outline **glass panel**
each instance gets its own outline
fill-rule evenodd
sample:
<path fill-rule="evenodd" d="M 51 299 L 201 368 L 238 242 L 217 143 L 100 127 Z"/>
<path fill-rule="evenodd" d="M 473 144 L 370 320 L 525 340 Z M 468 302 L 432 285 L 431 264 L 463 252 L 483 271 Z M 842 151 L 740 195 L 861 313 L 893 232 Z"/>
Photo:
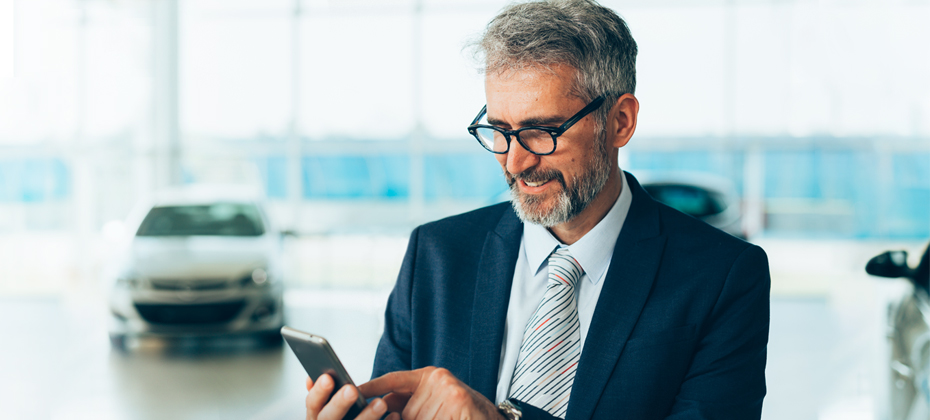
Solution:
<path fill-rule="evenodd" d="M 422 64 L 422 78 L 423 124 L 430 134 L 439 138 L 460 139 L 467 135 L 466 127 L 479 109 L 485 104 L 484 89 L 484 77 L 478 70 L 479 66 L 469 55 L 468 50 L 463 49 L 468 40 L 477 36 L 498 9 L 499 5 L 481 5 L 451 10 L 439 8 L 435 11 L 429 11 L 423 15 Z"/>
<path fill-rule="evenodd" d="M 43 142 L 99 141 L 139 134 L 146 120 L 150 95 L 148 84 L 149 78 L 150 25 L 142 3 L 128 2 L 117 5 L 107 2 L 16 1 L 14 37 L 16 78 L 0 78 L 0 144 L 17 144 Z"/>
<path fill-rule="evenodd" d="M 424 160 L 425 168 L 425 195 L 428 201 L 463 199 L 476 200 L 484 204 L 491 204 L 509 199 L 508 193 L 508 187 L 502 175 L 502 169 L 492 154 L 485 152 L 470 154 L 453 154 L 431 155 L 426 156 Z"/>
<path fill-rule="evenodd" d="M 396 139 L 407 135 L 414 127 L 412 35 L 414 21 L 409 14 L 390 14 L 381 16 L 332 14 L 310 15 L 302 20 L 301 48 L 300 127 L 302 133 L 312 138 L 343 137 L 362 139 Z"/>
<path fill-rule="evenodd" d="M 407 198 L 409 194 L 409 158 L 404 155 L 371 155 L 367 156 L 341 155 L 337 156 L 324 156 L 304 157 L 303 162 L 303 194 L 305 198 L 318 199 L 352 199 L 365 198 L 390 199 Z"/>
<path fill-rule="evenodd" d="M 180 55 L 179 60 L 181 127 L 184 139 L 189 141 L 200 137 L 234 139 L 252 138 L 264 133 L 280 136 L 286 134 L 291 113 L 291 18 L 283 7 L 268 9 L 263 7 L 264 13 L 247 13 L 248 9 L 222 7 L 211 1 L 187 0 L 180 2 Z"/>

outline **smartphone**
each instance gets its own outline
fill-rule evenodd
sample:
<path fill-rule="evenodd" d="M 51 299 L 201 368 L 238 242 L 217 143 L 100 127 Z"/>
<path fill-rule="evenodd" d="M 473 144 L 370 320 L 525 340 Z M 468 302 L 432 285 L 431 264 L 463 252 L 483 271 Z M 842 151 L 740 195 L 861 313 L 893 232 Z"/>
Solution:
<path fill-rule="evenodd" d="M 330 374 L 334 382 L 334 393 L 341 389 L 345 384 L 355 385 L 349 375 L 326 339 L 285 326 L 280 330 L 284 339 L 295 354 L 315 384 L 321 374 Z M 355 419 L 368 404 L 360 393 L 357 400 L 343 419 Z"/>

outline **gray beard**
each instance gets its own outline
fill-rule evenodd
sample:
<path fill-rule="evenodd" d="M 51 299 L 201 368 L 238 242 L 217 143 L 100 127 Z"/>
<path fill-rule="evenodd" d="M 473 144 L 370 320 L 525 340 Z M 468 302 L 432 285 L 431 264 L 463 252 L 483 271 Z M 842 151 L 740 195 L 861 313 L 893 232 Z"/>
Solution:
<path fill-rule="evenodd" d="M 505 178 L 510 186 L 512 198 L 510 202 L 521 221 L 537 224 L 548 228 L 568 222 L 581 213 L 600 192 L 609 178 L 611 170 L 610 162 L 607 156 L 606 138 L 602 138 L 593 162 L 582 175 L 572 178 L 572 187 L 568 188 L 562 173 L 556 170 L 541 171 L 537 170 L 527 171 L 520 174 L 514 175 L 504 171 Z M 523 193 L 517 184 L 518 179 L 531 182 L 536 182 L 549 179 L 560 183 L 562 187 L 552 208 L 547 211 L 544 207 L 547 197 L 536 196 Z"/>

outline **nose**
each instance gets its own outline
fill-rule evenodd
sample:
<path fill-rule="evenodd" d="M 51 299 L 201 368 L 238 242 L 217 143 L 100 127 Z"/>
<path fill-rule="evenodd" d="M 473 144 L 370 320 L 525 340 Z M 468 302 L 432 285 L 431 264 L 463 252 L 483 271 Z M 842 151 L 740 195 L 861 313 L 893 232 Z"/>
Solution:
<path fill-rule="evenodd" d="M 507 171 L 512 174 L 519 174 L 535 166 L 539 163 L 540 156 L 532 153 L 526 149 L 514 138 L 512 139 L 508 153 L 505 155 Z"/>

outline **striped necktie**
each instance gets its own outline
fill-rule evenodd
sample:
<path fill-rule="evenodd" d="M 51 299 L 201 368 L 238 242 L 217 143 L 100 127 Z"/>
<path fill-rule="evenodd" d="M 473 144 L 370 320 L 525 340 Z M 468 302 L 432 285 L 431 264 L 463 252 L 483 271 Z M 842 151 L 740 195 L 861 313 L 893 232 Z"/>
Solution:
<path fill-rule="evenodd" d="M 518 360 L 511 383 L 511 398 L 542 409 L 559 418 L 564 418 L 580 354 L 580 325 L 575 294 L 575 285 L 584 273 L 581 266 L 569 253 L 567 248 L 558 248 L 548 259 L 548 283 L 544 297 L 526 326 Z"/>

